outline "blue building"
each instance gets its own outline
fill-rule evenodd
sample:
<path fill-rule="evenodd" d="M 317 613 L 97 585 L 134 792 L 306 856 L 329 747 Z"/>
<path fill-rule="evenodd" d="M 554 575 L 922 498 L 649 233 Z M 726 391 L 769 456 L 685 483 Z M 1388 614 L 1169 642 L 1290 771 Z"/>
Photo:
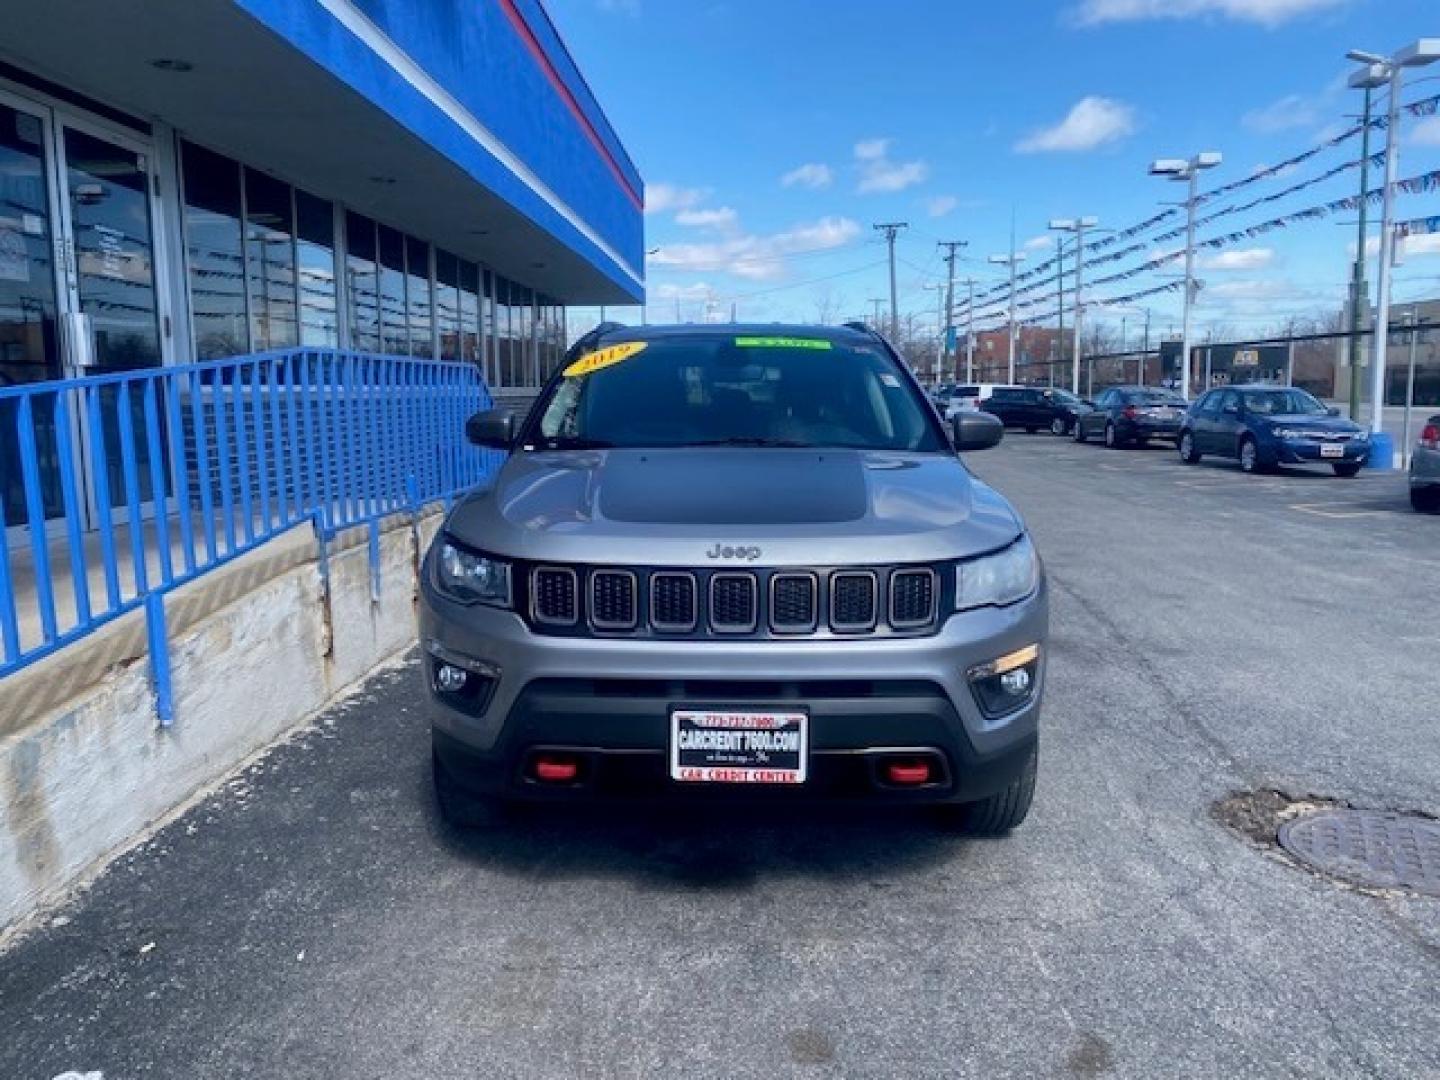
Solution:
<path fill-rule="evenodd" d="M 88 0 L 21 0 L 7 6 L 0 42 L 0 386 L 308 346 L 472 362 L 493 389 L 536 387 L 564 352 L 564 304 L 637 303 L 643 292 L 642 180 L 538 0 L 146 0 L 134 4 Z M 8 525 L 24 519 L 24 507 L 11 505 Z"/>

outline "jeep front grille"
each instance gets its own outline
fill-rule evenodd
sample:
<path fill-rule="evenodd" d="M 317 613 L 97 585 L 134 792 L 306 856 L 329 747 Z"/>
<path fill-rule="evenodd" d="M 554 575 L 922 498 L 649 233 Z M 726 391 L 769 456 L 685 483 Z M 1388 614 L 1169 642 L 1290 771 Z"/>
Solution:
<path fill-rule="evenodd" d="M 810 569 L 664 569 L 531 565 L 521 578 L 526 584 L 529 622 L 537 632 L 549 634 L 694 638 L 921 635 L 937 631 L 942 611 L 954 607 L 953 572 L 942 572 L 941 566 Z"/>
<path fill-rule="evenodd" d="M 537 567 L 533 573 L 532 594 L 532 616 L 537 623 L 561 626 L 575 625 L 578 621 L 578 592 L 576 571 L 570 568 L 552 567 Z"/>

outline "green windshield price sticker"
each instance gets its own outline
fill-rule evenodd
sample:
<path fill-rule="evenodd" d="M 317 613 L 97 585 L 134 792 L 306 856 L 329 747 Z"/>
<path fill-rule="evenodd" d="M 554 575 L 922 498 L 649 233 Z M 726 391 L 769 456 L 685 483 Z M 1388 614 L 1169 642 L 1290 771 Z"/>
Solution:
<path fill-rule="evenodd" d="M 791 348 L 825 350 L 833 349 L 830 340 L 787 337 L 738 337 L 734 340 L 736 346 L 744 348 Z"/>

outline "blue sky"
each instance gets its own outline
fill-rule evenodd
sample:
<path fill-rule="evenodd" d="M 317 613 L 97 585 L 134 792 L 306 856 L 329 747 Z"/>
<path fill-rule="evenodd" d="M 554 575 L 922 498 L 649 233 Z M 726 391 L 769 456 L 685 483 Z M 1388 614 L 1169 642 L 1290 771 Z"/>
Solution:
<path fill-rule="evenodd" d="M 1145 174 L 1151 159 L 1218 149 L 1226 162 L 1204 178 L 1209 186 L 1235 181 L 1343 130 L 1361 95 L 1344 87 L 1351 47 L 1389 53 L 1421 37 L 1440 37 L 1440 9 L 1434 0 L 694 0 L 548 0 L 550 12 L 648 183 L 647 244 L 651 320 L 699 319 L 708 298 L 727 315 L 733 301 L 742 319 L 815 319 L 823 307 L 842 317 L 860 316 L 889 291 L 874 222 L 908 220 L 898 245 L 900 309 L 935 321 L 936 295 L 923 288 L 943 276 L 937 240 L 968 240 L 960 274 L 991 282 L 1003 271 L 985 257 L 1008 250 L 1012 216 L 1019 247 L 1038 263 L 1049 218 L 1095 215 L 1103 227 L 1123 228 L 1155 214 L 1183 189 Z M 1198 326 L 1255 331 L 1338 307 L 1354 247 L 1354 213 L 1343 213 L 1242 242 L 1205 261 Z M 1354 171 L 1199 233 L 1202 238 L 1354 193 L 1359 176 Z M 1440 295 L 1440 236 L 1413 242 L 1395 291 L 1399 300 Z M 1440 168 L 1440 116 L 1402 122 L 1401 178 Z M 1358 156 L 1358 138 L 1326 151 L 1290 173 L 1245 187 L 1246 200 L 1287 187 Z M 1410 74 L 1403 102 L 1440 94 L 1439 64 Z M 1440 214 L 1440 192 L 1400 197 L 1399 218 Z M 1178 296 L 1147 299 L 1159 330 L 1178 319 Z M 1162 273 L 1094 290 L 1095 300 L 1164 283 Z M 1174 241 L 1105 269 L 1113 273 L 1175 246 Z"/>

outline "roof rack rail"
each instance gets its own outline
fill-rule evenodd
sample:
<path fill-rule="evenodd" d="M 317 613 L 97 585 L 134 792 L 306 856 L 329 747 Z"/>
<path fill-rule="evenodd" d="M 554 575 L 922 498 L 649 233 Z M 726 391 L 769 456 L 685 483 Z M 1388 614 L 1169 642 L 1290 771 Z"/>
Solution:
<path fill-rule="evenodd" d="M 581 335 L 570 347 L 565 354 L 567 360 L 577 358 L 582 352 L 593 347 L 600 337 L 609 332 L 626 329 L 626 324 L 613 321 L 606 321 L 598 324 L 590 330 Z"/>

